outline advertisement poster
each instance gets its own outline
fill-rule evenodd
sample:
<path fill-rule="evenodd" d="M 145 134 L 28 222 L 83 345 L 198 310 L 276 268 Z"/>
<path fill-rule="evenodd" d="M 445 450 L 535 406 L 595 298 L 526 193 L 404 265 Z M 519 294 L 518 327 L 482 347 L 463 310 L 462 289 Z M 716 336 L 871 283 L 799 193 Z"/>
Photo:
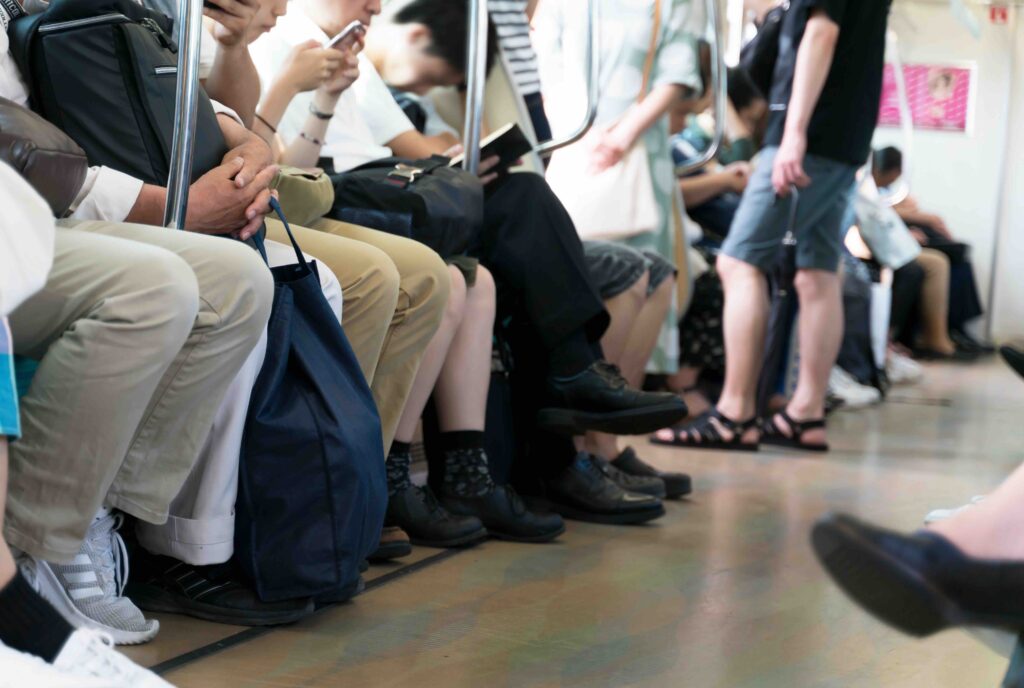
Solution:
<path fill-rule="evenodd" d="M 975 72 L 973 64 L 960 66 L 909 64 L 903 66 L 910 108 L 915 129 L 970 133 L 972 127 Z M 901 122 L 899 94 L 893 64 L 886 64 L 885 68 L 879 122 L 879 126 L 899 127 Z"/>

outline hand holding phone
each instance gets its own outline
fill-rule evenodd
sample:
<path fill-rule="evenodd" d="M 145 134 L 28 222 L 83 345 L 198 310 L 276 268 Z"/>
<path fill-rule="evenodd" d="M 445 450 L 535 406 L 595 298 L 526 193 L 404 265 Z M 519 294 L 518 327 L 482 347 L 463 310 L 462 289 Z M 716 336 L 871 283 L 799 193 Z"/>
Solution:
<path fill-rule="evenodd" d="M 349 50 L 359 40 L 366 34 L 366 27 L 361 21 L 357 20 L 347 25 L 344 29 L 326 43 L 324 47 L 344 51 Z"/>

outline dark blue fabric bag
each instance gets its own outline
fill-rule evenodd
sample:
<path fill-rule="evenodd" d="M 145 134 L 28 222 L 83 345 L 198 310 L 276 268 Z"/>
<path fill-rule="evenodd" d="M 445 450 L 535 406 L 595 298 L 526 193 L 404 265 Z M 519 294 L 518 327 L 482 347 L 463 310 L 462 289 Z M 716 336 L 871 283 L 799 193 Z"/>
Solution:
<path fill-rule="evenodd" d="M 265 361 L 253 389 L 241 452 L 235 540 L 237 560 L 264 602 L 308 596 L 337 602 L 357 592 L 360 563 L 377 547 L 387 503 L 385 468 L 380 419 L 368 385 L 335 314 L 322 293 L 315 262 L 306 262 L 277 203 L 272 202 L 295 248 L 298 264 L 273 268 L 275 291 Z"/>

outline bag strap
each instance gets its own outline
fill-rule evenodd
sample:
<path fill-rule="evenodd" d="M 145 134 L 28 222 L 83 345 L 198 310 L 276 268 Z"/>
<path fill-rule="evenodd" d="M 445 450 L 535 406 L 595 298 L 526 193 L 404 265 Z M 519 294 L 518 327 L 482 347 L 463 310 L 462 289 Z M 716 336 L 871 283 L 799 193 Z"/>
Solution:
<path fill-rule="evenodd" d="M 660 33 L 662 16 L 662 0 L 654 0 L 654 13 L 652 30 L 648 49 L 643 70 L 643 76 L 641 89 L 637 99 L 638 103 L 644 99 L 648 93 L 652 71 L 657 50 Z"/>
<path fill-rule="evenodd" d="M 269 204 L 281 221 L 295 252 L 298 264 L 304 269 L 308 269 L 308 264 L 294 236 L 289 224 L 277 199 L 271 197 Z"/>

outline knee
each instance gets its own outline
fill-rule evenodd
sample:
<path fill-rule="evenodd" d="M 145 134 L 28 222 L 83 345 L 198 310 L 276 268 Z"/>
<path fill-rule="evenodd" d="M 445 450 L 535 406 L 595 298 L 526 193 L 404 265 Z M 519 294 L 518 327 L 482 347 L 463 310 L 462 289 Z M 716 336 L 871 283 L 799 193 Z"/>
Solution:
<path fill-rule="evenodd" d="M 444 315 L 452 289 L 452 278 L 448 267 L 437 253 L 422 245 L 410 241 L 409 254 L 404 262 L 416 266 L 402 274 L 400 297 L 405 300 L 406 318 L 422 318 L 437 325 Z"/>
<path fill-rule="evenodd" d="M 360 289 L 363 294 L 360 298 L 374 304 L 383 311 L 388 311 L 388 321 L 392 319 L 397 305 L 401 281 L 401 277 L 395 264 L 384 251 L 375 250 L 360 279 Z"/>
<path fill-rule="evenodd" d="M 146 257 L 136 261 L 133 267 L 133 275 L 137 276 L 138 292 L 145 300 L 156 331 L 160 333 L 160 339 L 176 351 L 194 327 L 200 307 L 200 288 L 196 275 L 190 266 L 180 257 L 168 251 L 153 251 Z"/>
<path fill-rule="evenodd" d="M 465 311 L 468 288 L 464 277 L 459 269 L 453 266 L 449 266 L 448 270 L 450 279 L 450 290 L 445 312 L 445 319 L 451 321 L 457 322 L 461 320 Z"/>
<path fill-rule="evenodd" d="M 467 296 L 470 308 L 477 314 L 486 313 L 493 313 L 496 309 L 496 285 L 492 273 L 480 264 L 477 269 L 475 282 L 473 286 L 468 289 Z"/>
<path fill-rule="evenodd" d="M 219 279 L 204 288 L 202 298 L 220 317 L 221 327 L 231 326 L 247 332 L 255 342 L 262 334 L 269 318 L 274 296 L 274 283 L 272 273 L 257 253 L 244 245 L 235 242 L 219 241 L 212 250 L 217 251 L 216 262 L 219 272 Z"/>
<path fill-rule="evenodd" d="M 794 285 L 800 300 L 804 302 L 825 299 L 838 294 L 840 281 L 838 275 L 818 270 L 798 270 L 794 281 Z"/>
<path fill-rule="evenodd" d="M 650 271 L 644 270 L 639 279 L 630 287 L 629 291 L 640 307 L 648 298 L 650 283 Z"/>
<path fill-rule="evenodd" d="M 657 286 L 651 298 L 660 302 L 670 302 L 675 292 L 676 284 L 676 279 L 674 275 L 669 275 Z"/>
<path fill-rule="evenodd" d="M 723 285 L 742 280 L 764 279 L 764 274 L 757 268 L 750 264 L 721 253 L 717 259 L 715 264 L 716 270 Z"/>

